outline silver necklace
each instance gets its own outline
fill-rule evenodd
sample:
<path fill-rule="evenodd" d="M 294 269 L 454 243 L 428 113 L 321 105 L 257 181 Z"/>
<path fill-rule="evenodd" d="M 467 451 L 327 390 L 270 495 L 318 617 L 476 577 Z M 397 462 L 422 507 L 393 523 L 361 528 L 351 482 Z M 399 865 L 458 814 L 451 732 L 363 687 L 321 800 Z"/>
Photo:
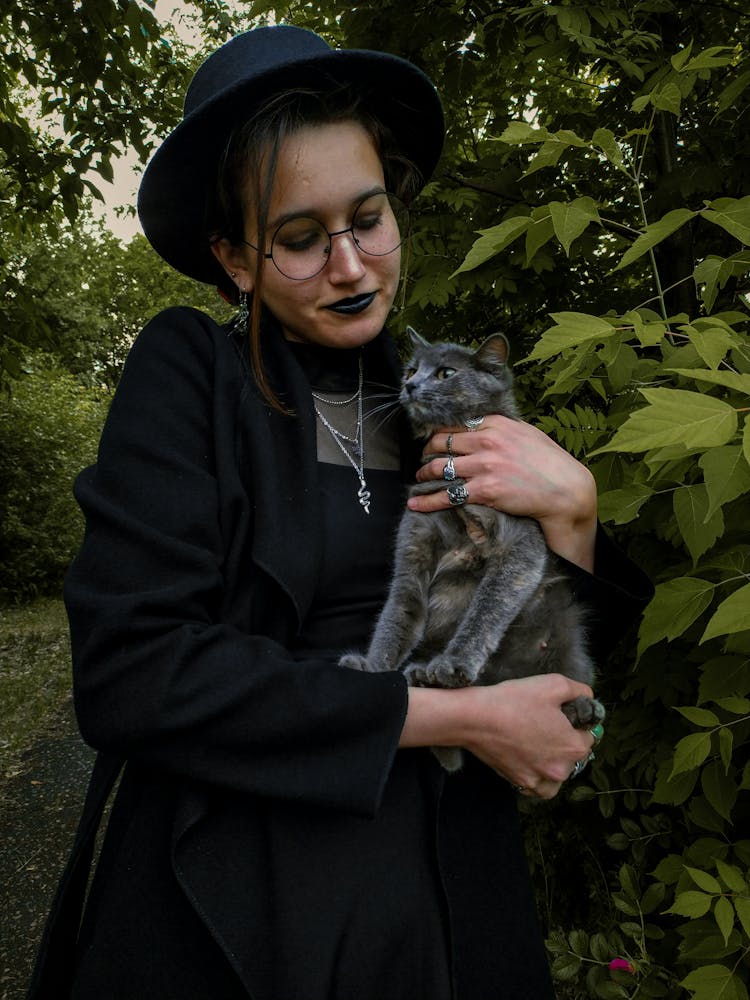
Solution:
<path fill-rule="evenodd" d="M 322 424 L 328 431 L 337 445 L 354 469 L 360 484 L 357 494 L 358 500 L 367 515 L 369 511 L 371 494 L 367 487 L 364 475 L 364 462 L 363 403 L 363 359 L 360 351 L 359 362 L 358 390 L 348 401 L 333 401 L 323 398 L 314 392 L 312 394 L 315 399 L 333 405 L 343 405 L 357 400 L 357 424 L 354 438 L 348 436 L 334 427 L 324 415 L 316 404 L 314 404 L 315 413 Z M 346 441 L 353 446 L 351 453 L 344 443 Z"/>

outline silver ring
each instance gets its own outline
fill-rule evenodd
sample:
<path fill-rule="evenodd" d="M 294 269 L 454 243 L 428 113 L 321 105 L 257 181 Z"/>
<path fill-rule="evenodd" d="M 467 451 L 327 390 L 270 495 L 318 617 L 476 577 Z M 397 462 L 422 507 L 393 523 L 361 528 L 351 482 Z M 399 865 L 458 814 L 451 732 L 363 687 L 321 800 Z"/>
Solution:
<path fill-rule="evenodd" d="M 447 493 L 450 503 L 455 506 L 460 506 L 466 503 L 469 497 L 468 488 L 462 484 L 457 484 L 447 487 Z"/>
<path fill-rule="evenodd" d="M 471 432 L 475 431 L 481 426 L 485 419 L 485 416 L 477 416 L 479 417 L 470 418 L 464 421 L 466 428 Z"/>
<path fill-rule="evenodd" d="M 453 434 L 449 433 L 446 440 L 446 450 L 449 457 L 452 457 L 452 448 Z"/>
<path fill-rule="evenodd" d="M 443 479 L 450 482 L 456 478 L 456 473 L 452 456 L 449 456 L 443 470 Z"/>
<path fill-rule="evenodd" d="M 519 794 L 525 792 L 527 790 L 526 786 L 517 785 L 512 785 L 513 789 Z"/>
<path fill-rule="evenodd" d="M 579 776 L 587 766 L 589 762 L 596 758 L 592 750 L 587 757 L 576 762 L 569 776 L 569 779 L 573 779 Z"/>

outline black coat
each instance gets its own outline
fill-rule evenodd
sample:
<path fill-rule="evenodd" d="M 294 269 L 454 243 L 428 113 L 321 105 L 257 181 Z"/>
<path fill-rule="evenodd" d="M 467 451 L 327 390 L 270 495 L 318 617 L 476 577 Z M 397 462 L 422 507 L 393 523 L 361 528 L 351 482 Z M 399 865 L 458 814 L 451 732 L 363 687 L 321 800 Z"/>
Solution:
<path fill-rule="evenodd" d="M 448 782 L 427 751 L 396 751 L 407 704 L 406 684 L 400 674 L 359 674 L 324 661 L 296 661 L 286 652 L 313 599 L 321 556 L 314 413 L 305 377 L 276 333 L 264 341 L 265 364 L 271 380 L 297 416 L 281 415 L 259 397 L 237 338 L 196 311 L 175 308 L 160 315 L 144 330 L 131 351 L 103 435 L 97 464 L 80 475 L 75 491 L 87 518 L 86 538 L 65 584 L 73 647 L 76 709 L 84 738 L 94 746 L 128 758 L 81 932 L 74 998 L 165 1000 L 324 1000 L 333 995 L 359 1000 L 416 1000 L 394 962 L 392 983 L 368 981 L 367 948 L 363 950 L 359 987 L 342 988 L 322 978 L 315 956 L 332 948 L 331 935 L 347 933 L 348 896 L 337 892 L 368 860 L 351 854 L 352 832 L 384 825 L 397 782 L 411 780 L 427 802 L 426 855 L 437 846 L 449 944 L 435 942 L 435 954 L 450 953 L 457 1000 L 552 996 L 518 833 L 513 794 L 504 782 L 476 761 Z M 625 619 L 646 587 L 631 566 L 610 552 L 621 585 L 596 588 L 602 624 Z M 293 915 L 308 882 L 317 887 L 321 920 L 297 925 Z M 279 967 L 310 969 L 304 995 L 279 995 Z M 370 362 L 395 376 L 398 361 L 385 334 L 368 347 Z M 420 893 L 421 881 L 394 844 L 387 856 L 400 871 L 404 893 Z"/>

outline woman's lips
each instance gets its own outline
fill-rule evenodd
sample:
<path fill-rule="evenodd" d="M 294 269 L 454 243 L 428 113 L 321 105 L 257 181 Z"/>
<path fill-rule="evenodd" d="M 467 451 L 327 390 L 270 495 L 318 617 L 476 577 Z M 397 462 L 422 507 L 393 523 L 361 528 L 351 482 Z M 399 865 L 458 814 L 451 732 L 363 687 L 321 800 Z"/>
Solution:
<path fill-rule="evenodd" d="M 367 309 L 376 297 L 376 291 L 355 296 L 345 298 L 324 307 L 329 310 L 341 314 L 350 315 L 359 313 Z"/>

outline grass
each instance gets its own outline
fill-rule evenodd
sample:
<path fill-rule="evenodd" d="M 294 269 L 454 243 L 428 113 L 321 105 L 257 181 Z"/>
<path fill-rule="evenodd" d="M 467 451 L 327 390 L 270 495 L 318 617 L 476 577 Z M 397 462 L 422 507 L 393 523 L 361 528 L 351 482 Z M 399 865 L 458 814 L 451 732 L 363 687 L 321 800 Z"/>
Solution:
<path fill-rule="evenodd" d="M 0 777 L 8 777 L 15 773 L 19 756 L 55 719 L 71 693 L 70 650 L 66 618 L 62 600 L 40 599 L 26 606 L 0 609 Z"/>

